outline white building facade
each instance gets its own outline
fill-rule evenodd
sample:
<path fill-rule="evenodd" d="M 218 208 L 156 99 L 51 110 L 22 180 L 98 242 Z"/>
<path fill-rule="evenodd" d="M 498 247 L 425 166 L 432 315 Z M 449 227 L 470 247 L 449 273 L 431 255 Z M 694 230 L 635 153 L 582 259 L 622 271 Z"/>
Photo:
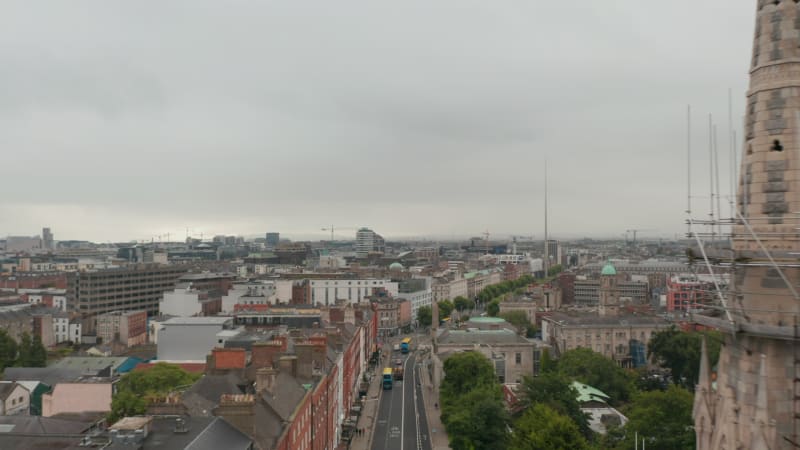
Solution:
<path fill-rule="evenodd" d="M 367 297 L 374 295 L 376 291 L 385 290 L 387 294 L 393 297 L 398 297 L 398 283 L 385 279 L 354 279 L 318 280 L 311 279 L 309 283 L 311 303 L 314 305 L 322 305 L 326 306 L 335 304 L 337 300 L 345 300 L 350 303 L 360 303 Z"/>

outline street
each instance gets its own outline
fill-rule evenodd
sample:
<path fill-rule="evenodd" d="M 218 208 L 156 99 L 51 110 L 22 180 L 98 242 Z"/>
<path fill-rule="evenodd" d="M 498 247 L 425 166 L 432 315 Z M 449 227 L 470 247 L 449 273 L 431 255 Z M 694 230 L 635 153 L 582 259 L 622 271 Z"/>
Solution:
<path fill-rule="evenodd" d="M 404 372 L 404 379 L 395 381 L 393 389 L 382 391 L 378 413 L 372 443 L 372 450 L 431 450 L 428 428 L 423 401 L 419 375 L 420 366 L 417 365 L 416 357 L 413 352 L 407 355 L 393 354 L 384 364 L 385 368 L 394 365 L 394 359 L 405 357 L 403 362 Z"/>

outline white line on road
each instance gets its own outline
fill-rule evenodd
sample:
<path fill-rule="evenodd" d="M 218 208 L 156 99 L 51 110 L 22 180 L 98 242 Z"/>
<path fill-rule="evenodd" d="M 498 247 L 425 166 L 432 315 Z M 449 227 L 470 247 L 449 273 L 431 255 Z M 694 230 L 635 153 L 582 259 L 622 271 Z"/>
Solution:
<path fill-rule="evenodd" d="M 401 418 L 401 447 L 400 445 L 401 450 L 405 450 L 404 447 L 404 428 L 405 406 L 405 393 L 406 383 L 403 383 L 402 389 Z M 407 368 L 408 363 L 411 358 L 410 354 L 404 361 L 403 370 L 404 374 L 408 373 Z M 412 372 L 412 382 L 413 380 L 413 370 Z"/>

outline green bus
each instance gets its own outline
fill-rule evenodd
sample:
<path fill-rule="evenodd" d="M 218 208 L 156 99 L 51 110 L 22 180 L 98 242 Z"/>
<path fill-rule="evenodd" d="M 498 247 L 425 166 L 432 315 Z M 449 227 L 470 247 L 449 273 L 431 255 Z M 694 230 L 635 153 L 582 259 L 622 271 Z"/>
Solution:
<path fill-rule="evenodd" d="M 392 389 L 393 385 L 393 369 L 388 367 L 383 370 L 383 388 L 384 390 L 388 390 Z"/>

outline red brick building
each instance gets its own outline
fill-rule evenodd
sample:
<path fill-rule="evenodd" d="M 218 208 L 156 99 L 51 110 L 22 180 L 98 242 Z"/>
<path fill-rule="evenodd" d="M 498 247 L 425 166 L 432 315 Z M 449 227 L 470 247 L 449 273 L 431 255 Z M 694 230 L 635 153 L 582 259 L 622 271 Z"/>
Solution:
<path fill-rule="evenodd" d="M 33 272 L 31 273 L 19 273 L 4 275 L 0 275 L 0 289 L 45 289 L 50 288 L 63 289 L 67 289 L 67 275 L 63 272 Z"/>

